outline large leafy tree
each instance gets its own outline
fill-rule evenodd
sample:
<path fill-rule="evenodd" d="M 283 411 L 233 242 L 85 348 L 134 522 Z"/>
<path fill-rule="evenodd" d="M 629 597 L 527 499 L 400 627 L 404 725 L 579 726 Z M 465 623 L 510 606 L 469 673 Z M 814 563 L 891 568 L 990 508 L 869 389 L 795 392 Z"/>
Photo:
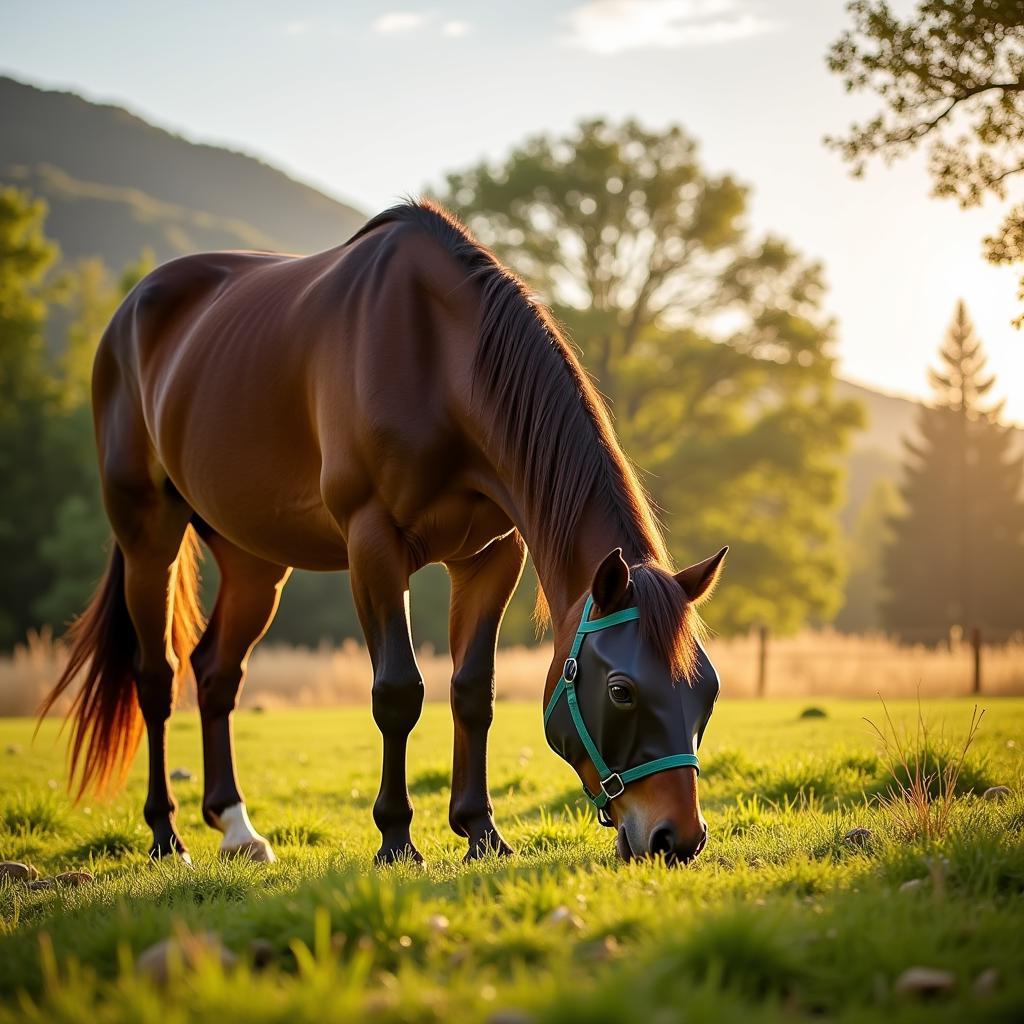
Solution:
<path fill-rule="evenodd" d="M 924 144 L 930 144 L 930 167 L 935 194 L 956 199 L 964 207 L 976 206 L 990 196 L 1006 199 L 1010 187 L 1021 182 L 1024 169 L 1024 5 L 1017 0 L 921 0 L 906 19 L 895 14 L 885 0 L 855 0 L 847 6 L 854 24 L 834 43 L 828 55 L 829 68 L 842 77 L 848 90 L 874 92 L 882 102 L 882 110 L 865 122 L 854 124 L 845 136 L 828 139 L 860 174 L 868 158 L 877 155 L 891 161 Z M 998 231 L 985 243 L 992 262 L 1011 263 L 1024 259 L 1024 202 L 1012 205 Z"/>
<path fill-rule="evenodd" d="M 995 378 L 985 373 L 985 357 L 964 305 L 960 302 L 940 354 L 940 368 L 929 373 L 935 392 L 935 405 L 920 412 L 919 438 L 906 441 L 907 456 L 902 493 L 905 511 L 891 521 L 891 541 L 884 555 L 884 577 L 887 593 L 881 609 L 884 626 L 908 641 L 937 642 L 947 637 L 954 626 L 964 631 L 980 626 L 989 637 L 1000 638 L 1021 629 L 1024 619 L 1024 504 L 1024 458 L 1015 450 L 1011 431 L 999 421 L 1001 405 L 985 402 Z"/>
<path fill-rule="evenodd" d="M 0 646 L 6 647 L 23 637 L 25 629 L 32 624 L 31 604 L 49 582 L 48 575 L 37 559 L 38 540 L 52 528 L 56 506 L 67 481 L 61 470 L 62 453 L 52 434 L 52 417 L 57 406 L 57 390 L 49 376 L 43 332 L 49 295 L 45 277 L 57 258 L 57 248 L 46 239 L 42 229 L 47 207 L 20 190 L 0 188 L 0 596 Z"/>
<path fill-rule="evenodd" d="M 111 277 L 100 261 L 91 260 L 70 268 L 57 268 L 58 250 L 45 236 L 46 205 L 19 190 L 0 190 L 0 649 L 22 640 L 28 629 L 49 624 L 60 630 L 82 607 L 103 568 L 105 542 L 109 534 L 100 499 L 88 395 L 92 358 L 101 333 L 122 294 L 145 270 L 145 261 L 128 269 L 120 282 Z M 45 337 L 56 312 L 63 337 L 57 351 L 48 350 Z"/>
<path fill-rule="evenodd" d="M 442 200 L 458 210 L 478 236 L 543 293 L 582 350 L 585 363 L 609 400 L 626 448 L 641 466 L 658 505 L 670 511 L 667 528 L 678 559 L 697 558 L 727 539 L 735 544 L 728 583 L 710 611 L 718 627 L 736 630 L 759 622 L 790 630 L 809 618 L 829 618 L 840 600 L 842 569 L 835 514 L 841 486 L 838 458 L 847 431 L 858 421 L 858 410 L 832 397 L 831 323 L 821 310 L 821 271 L 777 237 L 754 238 L 746 227 L 747 190 L 729 175 L 712 175 L 700 164 L 695 143 L 679 126 L 655 133 L 630 120 L 617 125 L 594 119 L 564 137 L 541 136 L 527 140 L 499 164 L 483 163 L 448 176 Z"/>

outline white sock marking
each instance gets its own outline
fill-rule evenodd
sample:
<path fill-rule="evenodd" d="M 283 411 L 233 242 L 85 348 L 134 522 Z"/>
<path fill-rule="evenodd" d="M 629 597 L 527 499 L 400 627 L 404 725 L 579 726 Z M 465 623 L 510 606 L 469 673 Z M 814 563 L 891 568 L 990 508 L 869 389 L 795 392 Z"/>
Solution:
<path fill-rule="evenodd" d="M 240 803 L 226 808 L 218 815 L 213 815 L 214 821 L 223 834 L 223 838 L 220 848 L 221 852 L 231 852 L 251 844 L 264 847 L 272 860 L 273 855 L 268 841 L 256 831 L 248 816 L 244 803 Z"/>

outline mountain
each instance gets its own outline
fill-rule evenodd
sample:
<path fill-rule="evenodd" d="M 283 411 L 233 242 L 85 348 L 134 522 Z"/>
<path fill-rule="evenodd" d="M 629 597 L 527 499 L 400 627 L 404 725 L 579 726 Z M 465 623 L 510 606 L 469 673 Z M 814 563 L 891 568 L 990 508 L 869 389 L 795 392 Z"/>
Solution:
<path fill-rule="evenodd" d="M 59 241 L 65 260 L 98 255 L 115 271 L 138 259 L 144 248 L 152 249 L 158 262 L 191 251 L 220 248 L 256 248 L 308 253 L 339 245 L 367 219 L 361 211 L 333 199 L 253 157 L 214 146 L 196 144 L 150 124 L 120 107 L 89 102 L 72 93 L 44 90 L 0 76 L 0 183 L 23 186 L 48 201 L 47 234 Z"/>

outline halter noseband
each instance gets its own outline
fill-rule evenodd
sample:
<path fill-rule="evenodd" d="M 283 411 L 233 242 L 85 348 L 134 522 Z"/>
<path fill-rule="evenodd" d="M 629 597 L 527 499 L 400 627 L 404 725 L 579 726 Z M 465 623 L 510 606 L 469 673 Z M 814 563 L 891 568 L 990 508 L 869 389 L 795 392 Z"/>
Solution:
<path fill-rule="evenodd" d="M 579 625 L 560 679 L 545 709 L 544 718 L 545 729 L 561 697 L 565 695 L 575 728 L 599 776 L 600 792 L 595 795 L 584 785 L 584 791 L 597 810 L 602 825 L 612 825 L 607 804 L 624 793 L 627 784 L 650 775 L 678 767 L 693 767 L 699 771 L 699 761 L 695 754 L 677 754 L 656 759 L 617 773 L 612 771 L 603 758 L 587 728 L 578 705 L 576 689 L 579 668 L 577 658 L 586 635 L 630 621 L 640 619 L 640 610 L 633 606 L 594 620 L 588 619 L 593 605 L 593 596 L 588 596 Z"/>

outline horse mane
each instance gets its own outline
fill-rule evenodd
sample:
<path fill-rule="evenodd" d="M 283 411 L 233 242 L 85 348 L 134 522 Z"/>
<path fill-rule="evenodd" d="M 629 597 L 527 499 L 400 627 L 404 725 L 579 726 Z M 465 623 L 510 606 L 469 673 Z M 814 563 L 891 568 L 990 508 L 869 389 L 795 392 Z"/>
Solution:
<path fill-rule="evenodd" d="M 606 405 L 560 331 L 549 309 L 447 209 L 428 200 L 402 202 L 372 218 L 353 238 L 357 238 L 382 225 L 397 222 L 415 224 L 440 244 L 477 284 L 481 294 L 478 340 L 473 369 L 475 399 L 504 414 L 493 417 L 491 442 L 516 476 L 515 483 L 523 493 L 536 560 L 551 565 L 568 558 L 584 509 L 597 502 L 616 525 L 631 572 L 633 598 L 641 613 L 641 629 L 678 675 L 692 678 L 696 660 L 695 637 L 703 631 L 702 622 L 670 570 L 670 559 L 649 500 L 616 439 Z M 549 618 L 542 590 L 538 596 L 539 619 Z"/>

